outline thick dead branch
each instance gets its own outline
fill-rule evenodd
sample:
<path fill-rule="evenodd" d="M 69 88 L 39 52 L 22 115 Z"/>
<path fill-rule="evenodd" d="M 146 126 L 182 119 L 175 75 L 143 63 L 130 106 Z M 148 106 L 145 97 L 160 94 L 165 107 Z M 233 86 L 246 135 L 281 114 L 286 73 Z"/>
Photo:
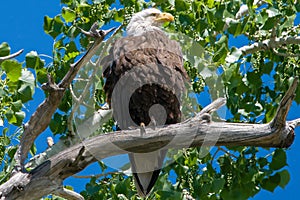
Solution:
<path fill-rule="evenodd" d="M 224 146 L 248 146 L 271 147 L 287 147 L 292 144 L 294 137 L 294 127 L 300 125 L 300 119 L 295 120 L 285 123 L 278 121 L 280 116 L 285 117 L 291 102 L 294 97 L 295 88 L 299 79 L 295 79 L 292 85 L 283 98 L 274 120 L 270 123 L 266 124 L 255 124 L 233 123 L 218 122 L 204 123 L 196 116 L 197 120 L 188 120 L 181 123 L 160 127 L 153 129 L 149 128 L 145 129 L 146 133 L 141 137 L 139 129 L 131 130 L 125 130 L 99 136 L 93 137 L 56 154 L 30 172 L 28 173 L 19 172 L 13 176 L 10 180 L 0 186 L 0 191 L 1 199 L 36 199 L 48 194 L 52 193 L 58 190 L 59 183 L 66 178 L 80 171 L 90 164 L 98 160 L 111 156 L 128 153 L 129 152 L 143 153 L 155 150 L 159 148 L 165 149 L 174 148 L 181 148 L 203 146 Z M 212 103 L 212 105 L 218 106 L 224 103 L 224 99 L 219 99 Z M 208 108 L 203 108 L 209 112 L 215 108 L 209 104 Z"/>
<path fill-rule="evenodd" d="M 283 130 L 278 130 L 271 128 L 270 124 L 247 124 L 235 123 L 213 122 L 210 124 L 203 124 L 193 120 L 192 122 L 176 124 L 161 128 L 151 129 L 146 129 L 146 133 L 144 137 L 140 137 L 140 129 L 117 132 L 94 137 L 67 149 L 52 157 L 41 165 L 31 171 L 28 175 L 24 175 L 21 179 L 15 179 L 14 176 L 7 182 L 0 187 L 0 193 L 8 199 L 32 199 L 39 198 L 54 191 L 45 190 L 45 184 L 48 185 L 50 180 L 62 180 L 80 171 L 85 167 L 94 162 L 98 159 L 102 159 L 110 156 L 128 153 L 128 151 L 135 152 L 142 152 L 155 150 L 160 147 L 165 148 L 177 148 L 201 146 L 208 138 L 210 140 L 204 144 L 211 145 L 213 144 L 218 146 L 223 145 L 240 146 L 244 145 L 270 147 L 288 147 L 283 145 L 288 143 L 284 141 L 289 138 L 291 134 L 295 134 L 287 127 Z M 17 190 L 12 188 L 24 188 L 21 190 Z M 39 193 L 33 192 L 38 190 Z"/>
<path fill-rule="evenodd" d="M 47 84 L 42 87 L 48 90 L 49 94 L 47 98 L 42 102 L 26 124 L 24 125 L 22 137 L 20 141 L 19 147 L 15 155 L 16 164 L 15 171 L 24 170 L 24 162 L 31 147 L 33 143 L 37 136 L 43 132 L 48 126 L 51 120 L 53 114 L 56 110 L 59 105 L 64 94 L 69 85 L 75 77 L 80 68 L 88 62 L 95 53 L 99 45 L 104 39 L 107 34 L 108 34 L 115 29 L 110 29 L 106 31 L 100 31 L 98 35 L 100 37 L 96 37 L 93 45 L 92 46 L 81 59 L 70 67 L 70 69 L 65 76 L 61 82 L 57 86 L 54 82 L 50 76 Z M 94 25 L 91 31 L 95 31 Z"/>
<path fill-rule="evenodd" d="M 8 60 L 16 57 L 20 55 L 24 50 L 22 49 L 17 52 L 13 54 L 6 56 L 0 57 L 0 62 L 5 61 L 3 60 Z"/>

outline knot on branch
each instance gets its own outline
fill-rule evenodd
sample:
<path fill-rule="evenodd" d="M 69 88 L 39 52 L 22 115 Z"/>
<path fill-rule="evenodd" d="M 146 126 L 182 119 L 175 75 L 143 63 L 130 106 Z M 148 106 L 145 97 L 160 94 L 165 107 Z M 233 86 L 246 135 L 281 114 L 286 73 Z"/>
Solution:
<path fill-rule="evenodd" d="M 60 87 L 56 84 L 55 83 L 52 76 L 50 74 L 46 75 L 48 76 L 48 82 L 43 84 L 41 87 L 44 91 L 53 92 L 61 91 L 64 92 L 65 90 L 65 88 L 62 88 Z"/>
<path fill-rule="evenodd" d="M 289 132 L 288 132 L 286 137 L 282 144 L 282 148 L 287 148 L 291 146 L 294 140 L 295 136 L 295 132 L 293 127 L 289 126 Z"/>
<path fill-rule="evenodd" d="M 89 31 L 86 31 L 78 27 L 83 34 L 90 37 L 95 38 L 103 38 L 109 33 L 116 29 L 117 28 L 112 28 L 108 30 L 99 30 L 98 27 L 99 29 L 99 25 L 96 21 L 91 27 Z"/>

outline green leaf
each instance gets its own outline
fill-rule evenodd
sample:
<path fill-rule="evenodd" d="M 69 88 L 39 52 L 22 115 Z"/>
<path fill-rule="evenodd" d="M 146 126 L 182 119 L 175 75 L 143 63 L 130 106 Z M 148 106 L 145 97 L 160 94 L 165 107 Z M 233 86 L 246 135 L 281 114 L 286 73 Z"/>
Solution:
<path fill-rule="evenodd" d="M 23 105 L 21 100 L 17 100 L 16 102 L 12 102 L 12 110 L 15 112 L 20 111 L 22 107 L 22 105 Z"/>
<path fill-rule="evenodd" d="M 74 58 L 78 55 L 80 54 L 80 53 L 77 48 L 75 42 L 71 41 L 70 43 L 66 45 L 66 57 L 65 55 L 64 60 L 69 61 L 67 60 L 72 59 Z"/>
<path fill-rule="evenodd" d="M 44 19 L 44 31 L 55 39 L 57 36 L 63 32 L 64 25 L 62 21 L 59 16 L 55 16 L 54 18 L 51 18 L 47 16 L 45 16 Z"/>
<path fill-rule="evenodd" d="M 175 0 L 175 8 L 177 12 L 184 11 L 185 13 L 188 9 L 189 11 L 190 5 L 186 2 L 188 1 L 180 0 Z"/>
<path fill-rule="evenodd" d="M 290 175 L 288 171 L 287 170 L 283 170 L 283 171 L 277 173 L 280 175 L 280 181 L 279 186 L 284 189 L 287 184 L 289 183 L 290 179 Z"/>
<path fill-rule="evenodd" d="M 273 7 L 272 7 L 268 9 L 266 9 L 266 13 L 267 13 L 269 18 L 275 17 L 276 16 L 281 15 L 280 11 Z"/>
<path fill-rule="evenodd" d="M 181 193 L 172 191 L 157 191 L 155 196 L 157 197 L 154 199 L 162 199 L 160 200 L 167 199 L 178 200 L 182 200 Z"/>
<path fill-rule="evenodd" d="M 72 5 L 73 1 L 74 0 L 61 0 L 61 3 L 64 4 L 68 5 Z"/>
<path fill-rule="evenodd" d="M 15 82 L 17 82 L 19 79 L 21 75 L 22 66 L 19 62 L 12 60 L 6 60 L 2 63 L 2 67 L 6 73 L 6 74 L 10 81 Z"/>
<path fill-rule="evenodd" d="M 45 61 L 41 60 L 36 51 L 31 51 L 30 53 L 26 54 L 26 58 L 25 59 L 26 63 L 26 67 L 28 68 L 39 69 L 44 67 L 44 62 Z"/>
<path fill-rule="evenodd" d="M 4 42 L 0 44 L 0 57 L 6 56 L 10 54 L 10 48 L 8 44 L 9 43 Z"/>
<path fill-rule="evenodd" d="M 214 179 L 212 183 L 212 188 L 213 192 L 214 192 L 218 193 L 221 189 L 222 190 L 225 184 L 225 180 L 222 178 L 217 178 L 219 179 Z"/>
<path fill-rule="evenodd" d="M 52 119 L 51 120 L 50 124 L 49 126 L 51 131 L 55 134 L 64 133 L 66 131 L 67 125 L 66 120 L 67 122 L 66 116 L 64 115 L 60 115 L 59 113 L 55 113 Z"/>
<path fill-rule="evenodd" d="M 17 122 L 17 120 L 16 116 L 15 116 L 13 111 L 11 110 L 7 110 L 5 114 L 5 116 L 8 121 L 8 123 L 13 124 Z"/>
<path fill-rule="evenodd" d="M 270 74 L 273 69 L 273 64 L 275 63 L 271 62 L 267 62 L 267 64 L 266 62 L 262 68 L 262 73 L 266 74 Z"/>
<path fill-rule="evenodd" d="M 0 88 L 0 97 L 3 97 L 7 95 L 7 91 L 2 88 Z"/>
<path fill-rule="evenodd" d="M 18 90 L 18 98 L 24 103 L 32 99 L 33 93 L 34 95 L 35 84 L 35 80 L 33 74 L 29 71 L 25 69 L 22 71 L 22 75 L 20 79 L 20 80 L 22 83 L 21 87 Z"/>
<path fill-rule="evenodd" d="M 286 156 L 286 152 L 282 149 L 276 149 L 272 158 L 272 160 L 269 166 L 271 168 L 269 169 L 278 170 L 282 168 L 287 165 L 286 160 L 287 160 Z"/>
<path fill-rule="evenodd" d="M 228 51 L 227 48 L 226 44 L 223 44 L 217 51 L 214 55 L 213 57 L 213 61 L 216 62 L 223 63 L 225 61 L 227 54 Z"/>
<path fill-rule="evenodd" d="M 19 80 L 25 83 L 33 88 L 35 87 L 35 80 L 34 76 L 31 71 L 27 70 L 28 69 L 23 69 L 22 71 L 22 75 Z"/>
<path fill-rule="evenodd" d="M 30 153 L 33 157 L 36 153 L 37 151 L 36 145 L 34 144 L 31 146 Z"/>
<path fill-rule="evenodd" d="M 260 72 L 259 74 L 258 71 L 251 71 L 253 72 L 248 72 L 247 75 L 247 79 L 251 85 L 254 85 L 256 87 L 260 87 L 262 83 L 261 76 Z"/>
<path fill-rule="evenodd" d="M 67 22 L 71 22 L 75 20 L 76 19 L 76 15 L 75 11 L 72 10 L 68 8 L 64 7 L 62 10 L 62 16 L 65 20 Z"/>
<path fill-rule="evenodd" d="M 42 84 L 47 82 L 48 80 L 48 73 L 47 69 L 43 68 L 36 70 L 36 73 L 38 82 Z"/>
<path fill-rule="evenodd" d="M 261 183 L 262 188 L 263 188 L 271 192 L 273 192 L 278 185 L 279 185 L 280 181 L 280 179 L 281 179 L 279 174 L 277 173 L 273 176 L 268 177 L 270 178 L 263 179 L 262 184 Z"/>
<path fill-rule="evenodd" d="M 22 102 L 24 103 L 32 99 L 32 95 L 33 95 L 32 89 L 29 85 L 25 84 L 23 84 L 18 90 L 18 98 L 21 99 Z"/>
<path fill-rule="evenodd" d="M 15 112 L 15 116 L 17 121 L 16 120 L 16 124 L 15 122 L 14 125 L 19 126 L 21 126 L 25 117 L 25 112 L 21 111 L 17 111 L 19 112 Z"/>
<path fill-rule="evenodd" d="M 268 160 L 265 158 L 262 157 L 258 159 L 258 162 L 261 168 L 267 165 L 268 164 Z"/>
<path fill-rule="evenodd" d="M 274 24 L 276 24 L 278 20 L 275 18 L 268 18 L 265 23 L 263 27 L 262 26 L 262 30 L 272 30 L 270 29 L 274 28 Z"/>
<path fill-rule="evenodd" d="M 122 182 L 117 183 L 115 189 L 115 191 L 119 194 L 125 194 L 126 196 L 127 192 L 127 188 L 128 189 L 127 185 L 125 181 L 120 181 Z"/>
<path fill-rule="evenodd" d="M 183 24 L 191 24 L 194 20 L 193 14 L 189 13 L 191 14 L 185 13 L 181 13 L 179 16 L 179 21 Z"/>

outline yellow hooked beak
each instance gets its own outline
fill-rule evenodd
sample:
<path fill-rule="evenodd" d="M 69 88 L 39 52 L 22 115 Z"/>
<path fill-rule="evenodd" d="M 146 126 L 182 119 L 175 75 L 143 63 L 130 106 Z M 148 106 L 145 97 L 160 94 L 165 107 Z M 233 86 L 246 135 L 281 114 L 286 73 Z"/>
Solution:
<path fill-rule="evenodd" d="M 169 22 L 174 21 L 174 16 L 169 13 L 162 13 L 158 15 L 155 19 L 155 21 L 162 22 Z"/>

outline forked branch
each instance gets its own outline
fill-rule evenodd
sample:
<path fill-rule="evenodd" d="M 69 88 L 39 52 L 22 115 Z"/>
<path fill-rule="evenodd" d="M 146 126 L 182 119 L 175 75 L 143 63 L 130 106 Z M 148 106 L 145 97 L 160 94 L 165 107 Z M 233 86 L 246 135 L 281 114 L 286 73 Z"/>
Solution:
<path fill-rule="evenodd" d="M 69 85 L 75 77 L 80 68 L 86 64 L 91 58 L 95 53 L 99 45 L 104 39 L 107 34 L 114 30 L 114 28 L 106 31 L 99 31 L 98 33 L 95 28 L 96 26 L 95 24 L 89 32 L 97 32 L 93 46 L 85 53 L 85 55 L 69 68 L 70 69 L 59 84 L 56 85 L 49 75 L 48 83 L 44 84 L 43 88 L 47 90 L 49 93 L 48 97 L 40 104 L 27 123 L 23 127 L 23 133 L 20 142 L 19 147 L 16 153 L 14 158 L 16 162 L 15 171 L 24 170 L 24 162 L 31 147 L 34 141 L 48 126 L 54 113 L 59 105 L 63 97 L 65 92 Z"/>

